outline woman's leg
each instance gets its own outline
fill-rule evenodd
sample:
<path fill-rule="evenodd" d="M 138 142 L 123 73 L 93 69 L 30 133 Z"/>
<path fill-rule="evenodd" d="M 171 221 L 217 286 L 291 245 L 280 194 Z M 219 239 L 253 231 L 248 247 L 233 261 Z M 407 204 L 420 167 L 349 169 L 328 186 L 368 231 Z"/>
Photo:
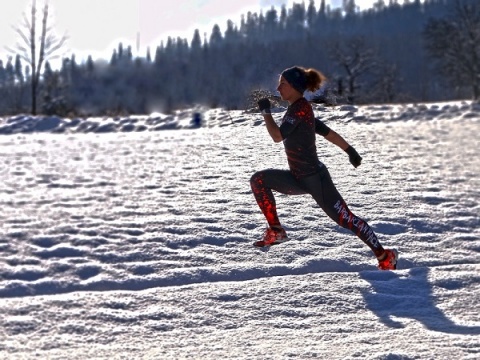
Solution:
<path fill-rule="evenodd" d="M 302 185 L 313 197 L 318 204 L 325 212 L 332 219 L 339 225 L 352 231 L 370 248 L 377 257 L 384 255 L 384 250 L 376 235 L 367 222 L 356 216 L 352 213 L 334 185 L 327 168 L 325 168 L 319 173 L 301 180 Z"/>
<path fill-rule="evenodd" d="M 272 190 L 274 190 L 280 193 L 294 195 L 307 193 L 302 189 L 290 171 L 286 170 L 278 170 L 270 169 L 257 172 L 251 177 L 250 182 L 253 193 L 256 200 L 270 227 L 272 228 L 281 227 L 277 212 L 275 199 Z"/>

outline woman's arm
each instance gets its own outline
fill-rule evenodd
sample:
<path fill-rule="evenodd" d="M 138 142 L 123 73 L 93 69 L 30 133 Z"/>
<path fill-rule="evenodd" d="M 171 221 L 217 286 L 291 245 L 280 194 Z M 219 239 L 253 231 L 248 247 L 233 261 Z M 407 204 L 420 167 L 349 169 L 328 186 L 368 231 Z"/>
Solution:
<path fill-rule="evenodd" d="M 334 131 L 335 130 L 330 129 L 329 133 L 325 136 L 325 139 L 338 146 L 343 150 L 346 151 L 349 146 L 349 145 L 343 137 Z"/>
<path fill-rule="evenodd" d="M 336 145 L 346 152 L 349 156 L 349 160 L 352 165 L 356 168 L 361 164 L 362 158 L 353 147 L 348 144 L 344 138 L 333 130 L 330 129 L 327 135 L 324 136 L 327 140 Z"/>
<path fill-rule="evenodd" d="M 267 130 L 272 139 L 277 143 L 282 141 L 283 139 L 279 126 L 275 122 L 271 114 L 271 106 L 270 102 L 268 98 L 263 98 L 258 101 L 259 109 L 263 115 Z"/>
<path fill-rule="evenodd" d="M 279 126 L 276 124 L 271 114 L 267 113 L 263 114 L 267 130 L 273 141 L 277 143 L 282 141 L 283 139 Z"/>

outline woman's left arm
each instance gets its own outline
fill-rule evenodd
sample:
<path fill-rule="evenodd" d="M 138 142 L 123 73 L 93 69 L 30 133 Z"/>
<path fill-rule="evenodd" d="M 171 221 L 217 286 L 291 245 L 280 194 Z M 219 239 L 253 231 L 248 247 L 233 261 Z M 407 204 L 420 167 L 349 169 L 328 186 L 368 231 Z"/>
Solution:
<path fill-rule="evenodd" d="M 271 114 L 265 113 L 267 114 L 263 114 L 267 130 L 273 141 L 277 143 L 282 141 L 283 140 L 283 136 L 282 135 L 279 127 L 274 120 Z"/>
<path fill-rule="evenodd" d="M 261 98 L 258 102 L 259 109 L 263 115 L 267 130 L 272 139 L 277 143 L 282 141 L 283 137 L 279 127 L 274 120 L 271 114 L 271 106 L 270 102 L 268 98 Z"/>

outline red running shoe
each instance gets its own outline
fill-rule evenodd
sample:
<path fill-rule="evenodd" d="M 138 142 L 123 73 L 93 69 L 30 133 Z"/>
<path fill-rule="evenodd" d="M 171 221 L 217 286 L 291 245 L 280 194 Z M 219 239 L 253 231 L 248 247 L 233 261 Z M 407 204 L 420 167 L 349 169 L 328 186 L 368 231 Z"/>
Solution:
<path fill-rule="evenodd" d="M 390 250 L 386 249 L 385 251 L 386 255 L 385 259 L 381 260 L 382 261 L 379 260 L 378 268 L 381 270 L 395 270 L 398 258 L 398 254 L 397 250 L 394 249 Z"/>
<path fill-rule="evenodd" d="M 279 244 L 288 241 L 289 239 L 287 235 L 285 230 L 282 228 L 279 229 L 267 228 L 263 236 L 263 239 L 259 241 L 254 242 L 253 246 L 262 247 L 269 246 Z"/>

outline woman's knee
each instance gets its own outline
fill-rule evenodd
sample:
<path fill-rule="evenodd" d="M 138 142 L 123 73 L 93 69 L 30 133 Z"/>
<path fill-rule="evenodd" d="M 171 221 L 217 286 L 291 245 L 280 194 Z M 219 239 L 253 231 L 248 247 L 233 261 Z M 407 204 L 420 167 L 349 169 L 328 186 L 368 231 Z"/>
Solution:
<path fill-rule="evenodd" d="M 262 171 L 258 171 L 252 175 L 250 179 L 250 183 L 252 187 L 260 185 L 263 183 L 263 179 L 264 175 Z"/>
<path fill-rule="evenodd" d="M 346 204 L 342 200 L 338 200 L 333 203 L 329 203 L 328 206 L 324 210 L 327 215 L 335 222 L 341 227 L 348 228 L 348 220 L 352 218 L 353 215 Z"/>

